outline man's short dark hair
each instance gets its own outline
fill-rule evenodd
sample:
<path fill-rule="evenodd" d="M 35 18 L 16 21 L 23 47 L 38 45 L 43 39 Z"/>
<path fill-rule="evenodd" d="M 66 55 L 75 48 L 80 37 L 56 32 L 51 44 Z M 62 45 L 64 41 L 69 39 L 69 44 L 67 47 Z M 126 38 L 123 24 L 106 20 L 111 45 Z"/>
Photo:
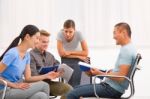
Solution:
<path fill-rule="evenodd" d="M 116 23 L 115 27 L 120 27 L 126 30 L 128 34 L 128 35 L 131 39 L 131 29 L 129 25 L 130 24 L 128 24 L 124 22 L 121 22 L 117 24 Z"/>

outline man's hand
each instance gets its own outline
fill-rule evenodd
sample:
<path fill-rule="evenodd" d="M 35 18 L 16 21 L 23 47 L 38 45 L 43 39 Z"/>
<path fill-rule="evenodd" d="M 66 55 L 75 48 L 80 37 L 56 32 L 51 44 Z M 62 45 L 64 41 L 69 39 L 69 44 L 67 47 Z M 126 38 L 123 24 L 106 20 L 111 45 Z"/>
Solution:
<path fill-rule="evenodd" d="M 105 74 L 103 72 L 96 68 L 93 68 L 89 71 L 93 74 L 91 75 L 100 75 Z"/>
<path fill-rule="evenodd" d="M 86 74 L 89 76 L 93 76 L 93 75 L 90 70 L 89 71 L 85 71 L 85 75 Z"/>
<path fill-rule="evenodd" d="M 60 77 L 61 73 L 60 75 L 60 72 L 56 72 L 52 71 L 46 74 L 46 76 L 47 79 L 54 79 Z"/>
<path fill-rule="evenodd" d="M 64 73 L 66 71 L 62 68 L 60 68 L 56 71 L 59 72 L 59 73 L 61 77 Z"/>

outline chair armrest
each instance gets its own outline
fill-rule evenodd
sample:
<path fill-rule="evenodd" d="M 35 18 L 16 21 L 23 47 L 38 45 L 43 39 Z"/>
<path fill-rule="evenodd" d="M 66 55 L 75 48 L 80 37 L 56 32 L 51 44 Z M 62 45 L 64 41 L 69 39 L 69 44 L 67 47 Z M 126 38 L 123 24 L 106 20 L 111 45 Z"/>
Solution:
<path fill-rule="evenodd" d="M 124 76 L 110 75 L 96 75 L 94 78 L 94 83 L 93 84 L 95 96 L 98 98 L 101 98 L 97 95 L 96 90 L 96 78 L 101 77 L 111 77 L 120 78 L 124 78 L 129 81 L 129 82 L 131 89 L 131 94 L 127 97 L 122 97 L 122 99 L 128 99 L 133 96 L 134 92 L 133 93 L 134 90 L 133 83 L 128 77 Z M 102 80 L 101 79 L 101 81 L 102 81 Z"/>
<path fill-rule="evenodd" d="M 131 81 L 128 77 L 124 76 L 111 75 L 97 75 L 94 77 L 94 81 L 97 77 L 111 77 L 120 78 L 124 78 L 130 82 Z"/>
<path fill-rule="evenodd" d="M 2 99 L 4 99 L 7 87 L 7 82 L 5 80 L 1 79 L 0 80 L 0 84 L 3 84 L 4 86 L 2 97 Z"/>
<path fill-rule="evenodd" d="M 137 65 L 136 69 L 139 70 L 141 70 L 141 66 L 139 65 Z"/>

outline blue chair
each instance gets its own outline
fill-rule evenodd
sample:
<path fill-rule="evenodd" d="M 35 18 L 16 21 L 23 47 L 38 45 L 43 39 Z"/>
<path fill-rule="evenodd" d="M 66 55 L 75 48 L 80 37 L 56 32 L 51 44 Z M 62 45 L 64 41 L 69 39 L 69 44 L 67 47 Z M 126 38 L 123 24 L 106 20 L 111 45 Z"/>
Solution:
<path fill-rule="evenodd" d="M 100 99 L 101 98 L 106 98 L 104 97 L 99 97 L 96 91 L 96 78 L 101 77 L 113 77 L 120 78 L 124 78 L 129 81 L 130 89 L 130 95 L 127 97 L 121 97 L 121 99 L 127 99 L 131 98 L 134 94 L 135 93 L 134 80 L 134 76 L 136 71 L 141 69 L 138 65 L 140 60 L 142 59 L 141 54 L 138 53 L 135 60 L 133 64 L 133 68 L 130 69 L 131 71 L 129 75 L 130 76 L 123 76 L 109 75 L 96 75 L 94 78 L 94 84 L 93 84 L 95 96 Z"/>

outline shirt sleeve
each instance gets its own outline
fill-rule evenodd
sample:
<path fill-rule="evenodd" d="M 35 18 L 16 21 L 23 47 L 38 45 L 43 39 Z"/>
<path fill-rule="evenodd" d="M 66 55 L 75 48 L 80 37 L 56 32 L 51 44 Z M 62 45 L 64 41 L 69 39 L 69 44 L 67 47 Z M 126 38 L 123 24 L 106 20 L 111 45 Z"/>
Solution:
<path fill-rule="evenodd" d="M 81 43 L 84 39 L 85 41 L 85 39 L 81 32 L 77 31 L 78 35 L 78 38 Z"/>
<path fill-rule="evenodd" d="M 36 62 L 34 57 L 30 51 L 30 56 L 31 58 L 30 59 L 31 63 L 30 61 L 31 74 L 33 76 L 39 75 L 39 74 L 36 67 Z"/>
<path fill-rule="evenodd" d="M 132 53 L 129 53 L 131 52 L 127 50 L 123 50 L 120 54 L 120 60 L 119 64 L 122 65 L 122 64 L 131 65 L 132 63 Z"/>
<path fill-rule="evenodd" d="M 63 34 L 61 30 L 60 32 L 58 32 L 56 40 L 58 40 L 62 41 L 62 38 Z"/>
<path fill-rule="evenodd" d="M 60 63 L 53 55 L 54 61 L 54 65 L 59 65 Z"/>
<path fill-rule="evenodd" d="M 27 57 L 27 64 L 30 65 L 30 59 L 31 61 L 30 54 L 28 51 L 27 55 L 28 59 Z"/>
<path fill-rule="evenodd" d="M 17 53 L 13 52 L 13 50 L 9 50 L 8 53 L 7 51 L 2 60 L 2 64 L 3 62 L 6 66 L 10 66 L 10 65 L 14 60 L 16 58 L 16 54 Z"/>

